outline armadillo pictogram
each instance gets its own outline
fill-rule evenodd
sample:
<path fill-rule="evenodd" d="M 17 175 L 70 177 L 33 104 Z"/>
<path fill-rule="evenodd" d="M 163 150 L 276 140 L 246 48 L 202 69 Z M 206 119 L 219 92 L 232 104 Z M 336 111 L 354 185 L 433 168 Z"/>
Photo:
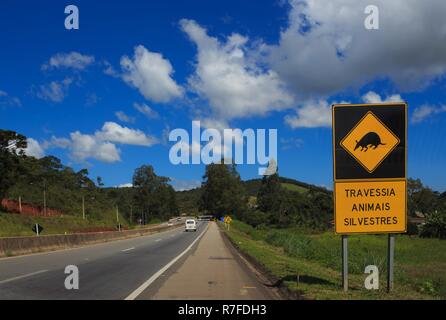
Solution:
<path fill-rule="evenodd" d="M 354 150 L 356 151 L 360 146 L 362 151 L 366 152 L 369 148 L 369 146 L 374 148 L 375 149 L 380 145 L 385 145 L 385 144 L 381 142 L 381 138 L 380 137 L 377 133 L 373 132 L 370 132 L 365 135 L 358 141 L 357 139 L 356 142 L 356 146 Z"/>

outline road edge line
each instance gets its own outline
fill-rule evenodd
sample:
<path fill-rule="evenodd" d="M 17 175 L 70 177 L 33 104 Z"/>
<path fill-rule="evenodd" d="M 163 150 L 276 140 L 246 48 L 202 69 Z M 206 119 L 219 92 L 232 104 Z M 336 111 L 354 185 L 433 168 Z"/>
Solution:
<path fill-rule="evenodd" d="M 34 272 L 22 275 L 7 279 L 1 280 L 0 279 L 0 284 L 3 284 L 11 282 L 22 279 L 26 278 L 43 273 L 48 272 L 48 270 L 44 269 L 45 270 L 41 270 Z"/>
<path fill-rule="evenodd" d="M 123 300 L 134 300 L 144 291 L 158 278 L 174 264 L 182 257 L 201 239 L 208 229 L 209 228 L 209 224 L 207 224 L 206 228 L 185 250 L 172 260 L 154 274 L 139 287 L 130 294 Z"/>

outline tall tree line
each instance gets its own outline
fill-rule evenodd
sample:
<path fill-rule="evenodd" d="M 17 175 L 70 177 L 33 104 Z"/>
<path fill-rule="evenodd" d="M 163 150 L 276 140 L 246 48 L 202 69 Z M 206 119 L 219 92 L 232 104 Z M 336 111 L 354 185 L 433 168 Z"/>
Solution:
<path fill-rule="evenodd" d="M 48 156 L 38 159 L 25 155 L 24 151 L 27 147 L 27 138 L 13 131 L 0 130 L 0 199 L 7 198 L 15 200 L 21 198 L 23 202 L 42 207 L 44 200 L 44 192 L 47 207 L 58 209 L 69 215 L 82 215 L 84 208 L 87 218 L 116 220 L 116 207 L 122 216 L 132 223 L 140 222 L 141 216 L 146 223 L 156 218 L 162 220 L 178 214 L 178 210 L 175 192 L 168 182 L 168 178 L 157 176 L 152 166 L 145 165 L 135 170 L 133 178 L 133 188 L 104 188 L 104 182 L 102 177 L 96 177 L 96 184 L 90 177 L 87 168 L 76 171 L 71 167 L 63 165 L 60 159 L 53 156 Z"/>

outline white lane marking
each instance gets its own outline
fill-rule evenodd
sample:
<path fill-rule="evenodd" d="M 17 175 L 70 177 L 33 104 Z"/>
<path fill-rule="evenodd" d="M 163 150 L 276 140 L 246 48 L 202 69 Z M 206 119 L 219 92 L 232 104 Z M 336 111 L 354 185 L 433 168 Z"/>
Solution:
<path fill-rule="evenodd" d="M 135 247 L 130 247 L 132 248 L 128 248 L 120 251 L 125 252 L 130 251 L 135 249 Z"/>
<path fill-rule="evenodd" d="M 39 271 L 38 271 L 31 273 L 15 277 L 3 280 L 0 281 L 0 284 L 2 284 L 10 282 L 17 280 L 23 279 L 24 278 L 29 277 L 46 272 L 49 270 L 41 270 Z"/>
<path fill-rule="evenodd" d="M 153 275 L 145 282 L 128 296 L 124 299 L 127 300 L 134 300 L 145 290 L 159 277 L 167 270 L 177 261 L 191 249 L 194 245 L 204 234 L 207 230 L 209 225 L 208 224 L 206 228 L 181 254 L 180 254 L 172 260 L 162 268 Z"/>
<path fill-rule="evenodd" d="M 162 240 L 163 239 L 156 239 L 155 242 L 158 242 Z"/>

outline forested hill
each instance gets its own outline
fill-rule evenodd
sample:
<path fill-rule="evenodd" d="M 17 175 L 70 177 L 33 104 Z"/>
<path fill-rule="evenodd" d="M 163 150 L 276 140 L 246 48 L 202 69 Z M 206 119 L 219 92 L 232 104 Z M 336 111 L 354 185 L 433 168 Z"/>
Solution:
<path fill-rule="evenodd" d="M 199 214 L 199 202 L 201 194 L 201 187 L 189 190 L 176 192 L 178 205 L 181 213 L 186 213 Z M 284 177 L 279 177 L 280 183 L 286 190 L 298 192 L 302 194 L 308 191 L 319 192 L 326 194 L 327 196 L 331 196 L 332 192 L 328 189 L 293 179 Z M 257 179 L 251 179 L 243 181 L 242 182 L 247 195 L 252 198 L 257 196 L 258 193 L 262 184 L 262 178 Z"/>
<path fill-rule="evenodd" d="M 279 181 L 280 181 L 283 187 L 291 191 L 296 191 L 302 193 L 310 190 L 320 192 L 326 193 L 331 195 L 331 191 L 325 188 L 318 186 L 299 181 L 294 179 L 283 177 L 279 177 Z M 262 183 L 262 179 L 251 179 L 249 180 L 243 181 L 244 186 L 247 191 L 249 196 L 257 196 L 257 195 Z"/>

